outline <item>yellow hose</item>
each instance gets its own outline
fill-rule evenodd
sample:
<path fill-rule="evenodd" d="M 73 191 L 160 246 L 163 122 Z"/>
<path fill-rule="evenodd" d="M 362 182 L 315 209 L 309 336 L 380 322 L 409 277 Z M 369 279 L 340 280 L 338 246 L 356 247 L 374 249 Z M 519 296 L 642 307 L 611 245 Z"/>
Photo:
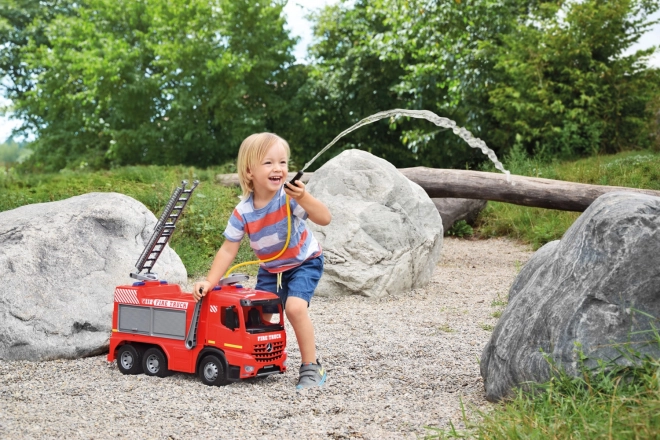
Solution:
<path fill-rule="evenodd" d="M 289 200 L 289 196 L 287 194 L 286 198 L 287 216 L 287 236 L 285 244 L 281 251 L 275 256 L 265 260 L 257 260 L 245 262 L 235 265 L 228 270 L 225 274 L 223 278 L 225 278 L 232 272 L 236 269 L 240 267 L 252 264 L 256 264 L 268 262 L 272 261 L 276 259 L 282 255 L 286 250 L 290 241 L 291 231 L 291 216 Z"/>

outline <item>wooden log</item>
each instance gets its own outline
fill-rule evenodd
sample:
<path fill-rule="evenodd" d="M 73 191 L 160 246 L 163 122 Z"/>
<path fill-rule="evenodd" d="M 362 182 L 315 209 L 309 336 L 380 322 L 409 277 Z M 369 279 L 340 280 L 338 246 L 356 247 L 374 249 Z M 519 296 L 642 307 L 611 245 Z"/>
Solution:
<path fill-rule="evenodd" d="M 660 191 L 622 187 L 584 184 L 557 180 L 511 175 L 511 182 L 507 182 L 506 175 L 502 173 L 481 172 L 477 171 L 417 167 L 398 169 L 402 174 L 412 181 L 418 184 L 426 191 L 430 198 L 459 198 L 489 200 L 533 207 L 582 212 L 598 197 L 605 193 L 615 191 L 629 191 L 660 197 Z M 223 185 L 234 186 L 239 184 L 237 174 L 217 175 L 216 180 Z M 301 180 L 306 183 L 312 176 L 314 172 L 304 173 Z"/>
<path fill-rule="evenodd" d="M 557 180 L 511 175 L 511 182 L 507 182 L 506 174 L 464 170 L 442 169 L 435 169 L 423 167 L 417 167 L 398 170 L 408 178 L 421 186 L 431 198 L 454 197 L 491 200 L 527 206 L 561 210 L 582 212 L 598 197 L 605 193 L 615 191 L 624 191 L 642 193 L 660 197 L 660 191 L 622 187 L 584 184 Z"/>

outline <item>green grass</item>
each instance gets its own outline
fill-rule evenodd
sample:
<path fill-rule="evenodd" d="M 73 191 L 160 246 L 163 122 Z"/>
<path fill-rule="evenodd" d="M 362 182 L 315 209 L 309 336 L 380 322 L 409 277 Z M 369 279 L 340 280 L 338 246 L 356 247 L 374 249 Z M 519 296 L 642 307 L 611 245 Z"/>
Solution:
<path fill-rule="evenodd" d="M 486 331 L 491 332 L 492 332 L 494 328 L 495 327 L 491 324 L 482 323 L 478 325 L 481 329 Z"/>
<path fill-rule="evenodd" d="M 447 324 L 443 324 L 437 327 L 437 329 L 441 331 L 447 333 L 451 333 L 455 331 Z"/>
<path fill-rule="evenodd" d="M 95 172 L 75 172 L 69 171 L 51 174 L 20 174 L 12 169 L 0 170 L 0 212 L 29 204 L 55 201 L 91 192 L 117 192 L 130 196 L 143 203 L 159 218 L 174 189 L 184 180 L 191 182 L 196 179 L 200 182 L 177 225 L 176 232 L 169 243 L 181 258 L 190 277 L 200 277 L 205 275 L 217 250 L 224 240 L 223 235 L 227 220 L 238 200 L 239 189 L 221 186 L 214 182 L 215 174 L 226 172 L 224 166 L 202 170 L 186 167 L 135 166 Z M 241 246 L 236 262 L 254 261 L 254 255 L 246 240 Z M 242 272 L 256 275 L 257 266 L 247 266 Z"/>
<path fill-rule="evenodd" d="M 644 356 L 629 346 L 621 346 L 620 351 L 631 364 L 626 366 L 602 362 L 593 370 L 582 367 L 580 376 L 574 377 L 568 375 L 549 361 L 554 375 L 547 383 L 534 385 L 526 391 L 516 390 L 514 396 L 486 411 L 475 410 L 468 416 L 468 411 L 463 406 L 463 429 L 457 429 L 453 424 L 447 429 L 428 428 L 430 432 L 426 439 L 464 438 L 493 440 L 499 439 L 657 439 L 660 435 L 660 360 Z M 652 331 L 652 343 L 660 345 L 660 337 L 656 331 Z"/>
<path fill-rule="evenodd" d="M 473 236 L 474 232 L 473 228 L 464 220 L 460 220 L 454 223 L 454 225 L 445 232 L 445 235 L 458 237 L 460 238 Z"/>
<path fill-rule="evenodd" d="M 513 174 L 592 184 L 660 190 L 660 152 L 645 152 L 629 152 L 608 156 L 596 156 L 572 162 L 541 163 L 523 154 L 515 153 L 506 158 L 503 163 Z M 498 202 L 489 202 L 478 218 L 475 234 L 480 237 L 507 236 L 529 244 L 536 249 L 553 240 L 560 239 L 581 213 L 528 207 Z"/>

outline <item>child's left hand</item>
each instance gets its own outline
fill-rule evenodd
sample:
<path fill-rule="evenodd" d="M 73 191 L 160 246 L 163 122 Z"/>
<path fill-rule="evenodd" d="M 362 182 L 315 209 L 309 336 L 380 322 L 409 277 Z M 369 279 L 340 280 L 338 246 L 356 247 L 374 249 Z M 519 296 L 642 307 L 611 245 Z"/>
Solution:
<path fill-rule="evenodd" d="M 284 185 L 285 193 L 297 201 L 298 201 L 304 197 L 306 193 L 305 186 L 300 180 L 296 180 L 294 184 L 287 182 Z"/>

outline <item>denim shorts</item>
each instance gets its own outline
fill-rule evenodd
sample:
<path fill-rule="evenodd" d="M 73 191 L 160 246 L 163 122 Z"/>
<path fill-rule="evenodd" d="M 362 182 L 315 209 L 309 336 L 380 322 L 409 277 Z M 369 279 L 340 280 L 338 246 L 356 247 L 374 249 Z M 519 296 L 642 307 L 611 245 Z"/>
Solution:
<path fill-rule="evenodd" d="M 282 273 L 282 284 L 278 292 L 277 285 L 277 278 L 278 274 L 269 272 L 260 267 L 257 276 L 256 290 L 260 290 L 274 293 L 280 297 L 284 308 L 288 296 L 304 299 L 309 304 L 323 272 L 324 262 L 324 258 L 322 254 L 320 256 L 304 261 L 301 265 L 283 272 Z M 271 309 L 264 307 L 264 313 L 277 313 L 277 310 Z"/>

